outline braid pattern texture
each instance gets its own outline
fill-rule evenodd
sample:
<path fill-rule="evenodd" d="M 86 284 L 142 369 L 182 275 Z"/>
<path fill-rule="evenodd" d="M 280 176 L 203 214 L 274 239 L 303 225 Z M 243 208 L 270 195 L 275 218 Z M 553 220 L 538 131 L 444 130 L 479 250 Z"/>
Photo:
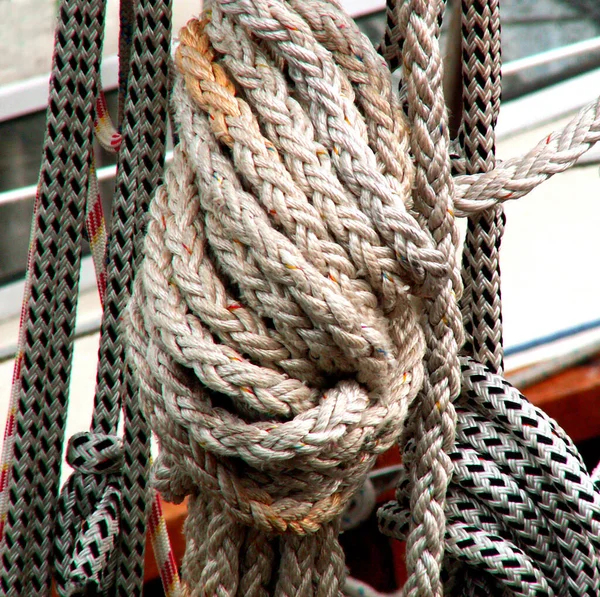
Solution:
<path fill-rule="evenodd" d="M 593 595 L 597 575 L 593 531 L 596 495 L 565 435 L 495 374 L 502 369 L 498 253 L 503 221 L 501 201 L 524 193 L 571 162 L 595 141 L 600 129 L 596 105 L 587 108 L 568 127 L 528 154 L 525 165 L 509 161 L 495 166 L 493 132 L 499 101 L 499 23 L 496 2 L 466 2 L 464 40 L 465 111 L 459 145 L 461 176 L 451 177 L 450 144 L 438 38 L 445 2 L 389 2 L 392 19 L 382 51 L 388 61 L 402 66 L 402 92 L 392 90 L 390 69 L 335 0 L 217 0 L 203 19 L 190 21 L 180 34 L 172 105 L 178 141 L 172 163 L 151 202 L 141 265 L 126 316 L 128 360 L 145 414 L 161 445 L 152 483 L 170 502 L 189 498 L 183 578 L 190 596 L 338 596 L 344 588 L 344 559 L 338 540 L 341 513 L 364 481 L 377 455 L 399 440 L 405 469 L 395 503 L 380 511 L 383 531 L 407 539 L 408 580 L 402 594 L 412 597 L 441 597 L 451 591 L 460 594 L 566 595 L 576 585 Z M 488 209 L 472 223 L 466 258 L 468 349 L 492 369 L 466 358 L 458 359 L 464 339 L 456 212 L 469 216 Z M 539 476 L 520 482 L 509 478 L 531 455 L 542 459 Z M 569 522 L 548 519 L 572 495 L 578 496 Z M 485 285 L 470 270 L 489 256 Z M 585 547 L 582 562 L 571 557 L 578 542 Z M 553 457 L 542 454 L 537 443 L 553 446 Z M 531 496 L 545 491 L 544 507 Z M 547 489 L 560 478 L 557 496 Z M 473 420 L 485 428 L 477 439 Z M 565 452 L 565 469 L 554 466 Z M 573 535 L 576 520 L 586 528 Z"/>
<path fill-rule="evenodd" d="M 180 73 L 173 96 L 179 142 L 172 165 L 152 202 L 142 264 L 128 312 L 129 354 L 149 420 L 163 448 L 155 468 L 155 484 L 170 501 L 191 495 L 183 578 L 193 595 L 339 595 L 345 562 L 337 539 L 340 515 L 379 454 L 398 440 L 411 403 L 423 387 L 411 417 L 419 450 L 415 458 L 415 492 L 434 496 L 415 524 L 415 578 L 419 577 L 431 552 L 441 565 L 445 524 L 444 499 L 451 463 L 444 453 L 452 447 L 454 418 L 450 400 L 458 393 L 458 347 L 461 343 L 460 290 L 447 137 L 443 100 L 436 90 L 433 119 L 417 114 L 422 136 L 411 138 L 386 65 L 335 1 L 253 1 L 216 2 L 206 21 L 191 21 L 181 34 L 175 61 Z M 427 583 L 440 589 L 439 570 L 433 569 Z M 430 19 L 433 43 L 438 15 Z M 406 47 L 422 42 L 414 34 Z M 415 169 L 410 151 L 419 156 Z"/>
<path fill-rule="evenodd" d="M 120 323 L 129 296 L 143 219 L 150 193 L 162 175 L 166 133 L 167 77 L 170 36 L 170 4 L 161 0 L 142 0 L 128 7 L 131 29 L 122 39 L 122 49 L 132 43 L 132 52 L 123 52 L 122 75 L 131 70 L 124 99 L 122 136 L 113 128 L 100 85 L 99 71 L 105 8 L 104 2 L 65 0 L 60 3 L 47 120 L 47 131 L 33 228 L 19 348 L 15 368 L 11 409 L 3 455 L 3 474 L 0 482 L 3 538 L 0 583 L 2 595 L 49 595 L 52 585 L 59 596 L 81 594 L 137 596 L 142 593 L 148 493 L 149 430 L 140 410 L 136 391 L 125 365 Z M 104 311 L 96 401 L 91 431 L 74 435 L 68 442 L 65 459 L 75 470 L 58 492 L 69 394 L 70 372 L 84 225 L 93 255 L 99 293 Z M 94 164 L 92 144 L 94 132 L 102 148 L 119 153 L 117 188 L 108 247 Z M 161 565 L 170 555 L 164 532 L 152 534 L 161 538 Z M 154 521 L 160 521 L 160 505 L 155 501 Z M 121 418 L 125 437 L 117 435 Z"/>
<path fill-rule="evenodd" d="M 573 443 L 556 423 L 531 404 L 503 378 L 467 357 L 461 360 L 463 389 L 455 404 L 457 415 L 456 448 L 450 455 L 454 465 L 454 474 L 448 491 L 445 568 L 452 573 L 445 587 L 448 594 L 459 596 L 483 595 L 538 596 L 597 595 L 600 588 L 600 493 L 587 471 Z M 379 511 L 380 528 L 388 535 L 401 538 L 408 532 L 408 515 L 393 501 Z M 397 490 L 399 503 L 408 499 L 405 495 L 408 482 L 407 475 Z"/>
<path fill-rule="evenodd" d="M 72 357 L 72 335 L 74 330 L 81 254 L 81 238 L 91 160 L 96 97 L 103 37 L 104 1 L 86 4 L 65 0 L 60 3 L 48 107 L 43 163 L 38 188 L 31 239 L 26 297 L 23 308 L 20 340 L 21 352 L 16 359 L 11 407 L 3 456 L 9 477 L 2 476 L 2 570 L 0 574 L 0 593 L 8 596 L 19 595 L 44 596 L 49 594 L 51 580 L 49 562 L 52 552 L 52 532 L 48 529 L 49 516 L 56 512 Z"/>
<path fill-rule="evenodd" d="M 465 159 L 465 173 L 470 174 L 491 171 L 495 165 L 495 139 L 494 130 L 500 107 L 500 69 L 501 65 L 500 44 L 500 14 L 497 0 L 462 0 L 463 125 L 459 135 Z M 465 287 L 461 303 L 466 333 L 465 353 L 472 356 L 495 372 L 502 373 L 503 367 L 502 324 L 500 278 L 500 247 L 505 221 L 504 211 L 502 205 L 497 205 L 469 218 L 463 257 L 463 279 Z"/>

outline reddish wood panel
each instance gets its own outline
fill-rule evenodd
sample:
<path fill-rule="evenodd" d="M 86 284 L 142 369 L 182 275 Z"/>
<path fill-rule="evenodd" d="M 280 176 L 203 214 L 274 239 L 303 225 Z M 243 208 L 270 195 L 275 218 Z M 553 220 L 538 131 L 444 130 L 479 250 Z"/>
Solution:
<path fill-rule="evenodd" d="M 558 422 L 574 441 L 578 442 L 600 436 L 600 356 L 585 364 L 571 368 L 531 387 L 526 388 L 523 392 L 532 403 L 541 408 L 550 416 Z"/>

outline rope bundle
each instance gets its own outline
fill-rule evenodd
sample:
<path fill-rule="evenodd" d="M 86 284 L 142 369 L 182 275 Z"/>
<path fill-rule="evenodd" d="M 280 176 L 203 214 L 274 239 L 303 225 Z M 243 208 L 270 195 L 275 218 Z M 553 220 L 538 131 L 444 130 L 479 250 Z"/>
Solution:
<path fill-rule="evenodd" d="M 479 438 L 472 430 L 515 402 L 528 414 L 526 402 L 511 395 L 501 378 L 471 361 L 464 361 L 463 384 L 470 388 L 458 401 L 458 449 L 455 406 L 461 384 L 458 351 L 463 341 L 454 197 L 461 216 L 489 210 L 470 222 L 464 274 L 469 295 L 463 305 L 470 351 L 495 372 L 502 371 L 498 252 L 504 220 L 497 203 L 523 194 L 570 163 L 595 141 L 600 129 L 596 106 L 587 107 L 561 134 L 553 135 L 528 154 L 522 167 L 511 161 L 494 167 L 493 130 L 498 108 L 499 38 L 497 2 L 466 2 L 466 19 L 480 24 L 462 46 L 468 71 L 462 134 L 461 176 L 452 179 L 438 37 L 444 2 L 394 1 L 385 54 L 391 63 L 401 57 L 404 84 L 399 97 L 392 89 L 389 69 L 334 0 L 219 0 L 204 21 L 191 21 L 181 33 L 176 59 L 178 74 L 172 96 L 179 141 L 172 164 L 151 205 L 142 263 L 127 316 L 129 355 L 149 421 L 162 446 L 153 482 L 170 501 L 190 496 L 183 576 L 191 595 L 339 595 L 344 575 L 343 555 L 337 540 L 341 513 L 363 482 L 377 455 L 401 438 L 406 475 L 398 491 L 399 503 L 380 513 L 384 531 L 406 539 L 409 576 L 404 595 L 441 597 L 445 542 L 454 561 L 445 561 L 449 587 L 469 595 L 495 593 L 500 583 L 518 595 L 561 594 L 580 584 L 578 595 L 597 589 L 593 541 L 584 568 L 573 561 L 573 543 L 551 522 L 570 581 L 557 580 L 556 555 L 542 550 L 536 539 L 555 502 L 536 521 L 522 520 L 520 507 L 507 507 L 509 524 L 523 526 L 507 531 L 487 513 L 518 493 L 509 477 L 514 472 L 493 424 Z M 475 465 L 507 491 L 491 495 L 471 474 Z M 539 419 L 531 413 L 508 423 L 519 428 Z M 472 60 L 472 49 L 484 44 L 490 59 Z M 487 71 L 493 74 L 491 85 L 481 90 L 476 81 Z M 563 441 L 560 430 L 542 418 L 543 429 Z M 561 449 L 580 465 L 572 445 L 563 442 Z M 596 516 L 594 509 L 580 508 L 572 518 Z M 468 499 L 453 489 L 475 489 Z M 497 581 L 476 572 L 479 567 L 493 573 Z M 506 444 L 511 455 L 517 451 L 513 438 Z M 517 456 L 516 465 L 528 466 L 525 456 Z M 407 99 L 406 117 L 398 97 Z M 546 487 L 543 479 L 527 491 Z"/>
<path fill-rule="evenodd" d="M 143 262 L 129 310 L 130 355 L 152 427 L 163 448 L 156 466 L 156 486 L 172 501 L 191 494 L 184 576 L 195 594 L 264 594 L 272 586 L 276 595 L 336 595 L 345 570 L 337 537 L 340 513 L 361 484 L 377 456 L 398 439 L 409 405 L 423 384 L 423 358 L 428 373 L 413 431 L 429 445 L 415 469 L 416 490 L 429 495 L 430 508 L 443 535 L 445 485 L 450 464 L 442 449 L 452 436 L 451 393 L 459 390 L 452 355 L 456 355 L 461 321 L 455 299 L 460 287 L 455 261 L 456 233 L 452 219 L 447 133 L 439 123 L 423 122 L 423 140 L 412 142 L 385 64 L 336 3 L 323 1 L 275 3 L 260 1 L 216 3 L 209 21 L 192 21 L 182 32 L 176 62 L 181 74 L 173 94 L 180 142 L 171 167 L 151 206 Z M 427 476 L 437 461 L 440 473 L 432 495 Z M 423 413 L 441 421 L 432 428 L 419 419 Z M 434 156 L 427 153 L 430 130 L 434 129 Z M 436 96 L 437 119 L 444 118 L 442 100 Z M 414 307 L 408 293 L 419 296 L 424 306 Z M 409 142 L 418 157 L 415 168 L 409 156 Z M 441 563 L 440 545 L 434 556 Z"/>

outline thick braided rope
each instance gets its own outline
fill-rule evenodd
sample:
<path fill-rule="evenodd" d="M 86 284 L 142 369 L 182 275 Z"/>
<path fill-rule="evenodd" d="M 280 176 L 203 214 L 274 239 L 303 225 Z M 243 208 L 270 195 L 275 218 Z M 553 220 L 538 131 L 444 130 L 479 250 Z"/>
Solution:
<path fill-rule="evenodd" d="M 393 247 L 406 279 L 411 281 L 413 292 L 420 295 L 435 294 L 435 289 L 449 276 L 449 268 L 444 253 L 435 248 L 435 242 L 428 230 L 424 230 L 404 208 L 406 202 L 393 191 L 379 170 L 373 151 L 364 141 L 363 127 L 355 106 L 341 85 L 346 84 L 333 67 L 332 57 L 318 44 L 306 23 L 281 3 L 266 5 L 258 1 L 253 3 L 233 2 L 221 4 L 223 11 L 230 14 L 246 28 L 266 43 L 284 60 L 288 61 L 290 75 L 294 82 L 296 93 L 322 117 L 313 119 L 316 132 L 324 146 L 331 151 L 332 162 L 351 191 L 357 195 L 362 211 L 372 218 L 385 241 Z"/>
<path fill-rule="evenodd" d="M 425 217 L 438 245 L 444 252 L 452 274 L 433 298 L 426 298 L 426 312 L 423 323 L 428 349 L 426 357 L 426 375 L 418 403 L 410 414 L 405 438 L 411 438 L 411 448 L 404 451 L 404 461 L 410 476 L 411 528 L 407 538 L 407 567 L 409 575 L 404 591 L 406 595 L 442 595 L 440 573 L 444 549 L 445 515 L 445 495 L 452 469 L 448 453 L 453 448 L 455 417 L 452 401 L 458 394 L 459 388 L 457 351 L 462 342 L 462 331 L 456 302 L 461 290 L 455 255 L 458 240 L 453 218 L 453 183 L 450 172 L 447 118 L 442 87 L 440 51 L 437 38 L 443 3 L 406 2 L 399 8 L 398 21 L 403 42 L 403 70 L 411 133 L 411 144 L 416 166 L 415 187 L 415 207 Z"/>
<path fill-rule="evenodd" d="M 598 595 L 600 579 L 600 493 L 587 472 L 575 447 L 563 431 L 541 411 L 533 406 L 514 388 L 503 379 L 469 358 L 462 361 L 463 390 L 456 403 L 458 420 L 456 449 L 452 454 L 455 471 L 448 495 L 447 566 L 455 559 L 485 574 L 476 580 L 477 588 L 472 588 L 473 577 L 455 578 L 447 588 L 454 595 L 492 594 L 565 596 Z M 399 538 L 407 531 L 406 515 L 393 504 L 380 511 L 381 528 L 386 533 Z M 399 498 L 404 501 L 407 480 L 399 485 Z"/>
<path fill-rule="evenodd" d="M 381 389 L 374 375 L 385 375 L 386 365 L 379 357 L 361 363 L 359 356 L 369 344 L 385 352 L 387 328 L 377 314 L 370 314 L 374 298 L 387 314 L 401 309 L 396 288 L 357 284 L 355 231 L 343 219 L 328 223 L 324 230 L 315 216 L 324 217 L 324 206 L 353 208 L 353 201 L 343 203 L 335 188 L 325 192 L 318 180 L 333 180 L 311 169 L 329 153 L 332 169 L 402 266 L 397 278 L 425 300 L 424 326 L 430 350 L 427 367 L 441 392 L 441 400 L 414 408 L 408 436 L 407 465 L 428 459 L 419 457 L 419 443 L 426 445 L 439 431 L 447 447 L 452 443 L 451 405 L 446 419 L 437 416 L 459 384 L 452 383 L 452 365 L 445 370 L 444 358 L 450 353 L 450 363 L 461 338 L 455 298 L 460 285 L 451 248 L 455 243 L 443 102 L 436 94 L 435 66 L 419 65 L 430 77 L 407 72 L 407 102 L 419 98 L 410 115 L 414 138 L 410 140 L 417 163 L 416 194 L 399 202 L 389 200 L 401 187 L 390 178 L 394 151 L 385 158 L 374 132 L 385 123 L 363 126 L 365 91 L 377 88 L 375 77 L 364 81 L 338 47 L 363 50 L 360 43 L 337 39 L 326 29 L 347 24 L 338 14 L 339 6 L 319 1 L 294 5 L 295 13 L 284 3 L 222 2 L 207 27 L 212 50 L 200 25 L 184 39 L 177 63 L 183 72 L 188 95 L 175 93 L 183 145 L 166 190 L 158 191 L 154 235 L 147 235 L 143 280 L 138 285 L 130 311 L 131 356 L 165 451 L 157 469 L 157 483 L 173 497 L 195 494 L 201 485 L 207 496 L 192 500 L 197 524 L 212 513 L 210 526 L 189 525 L 190 544 L 195 552 L 185 558 L 188 585 L 235 594 L 248 588 L 264 593 L 272 581 L 272 547 L 264 535 L 253 534 L 258 556 L 249 562 L 236 556 L 249 540 L 237 525 L 253 525 L 269 533 L 293 528 L 297 533 L 315 532 L 315 539 L 333 550 L 335 528 L 327 523 L 338 507 L 327 494 L 334 486 L 321 479 L 316 507 L 290 519 L 290 511 L 277 501 L 265 505 L 269 492 L 276 494 L 284 477 L 287 490 L 308 492 L 308 484 L 280 471 L 254 472 L 266 460 L 286 461 L 299 449 L 285 442 L 291 428 L 269 429 L 283 453 L 275 454 L 272 439 L 262 438 L 228 416 L 221 421 L 213 417 L 215 409 L 221 417 L 233 406 L 234 415 L 255 420 L 267 407 L 268 416 L 302 416 L 304 407 L 313 410 L 319 393 L 299 394 L 300 403 L 282 396 L 281 381 L 276 375 L 265 392 L 256 377 L 267 364 L 272 373 L 288 375 L 294 372 L 298 380 L 316 370 L 317 387 L 325 374 L 337 370 L 355 373 L 378 398 Z M 303 594 L 311 591 L 307 570 L 324 570 L 319 574 L 321 592 L 336 586 L 321 580 L 340 575 L 340 564 L 319 563 L 313 542 L 286 537 L 278 542 L 287 573 L 277 578 L 276 594 Z M 437 506 L 437 531 L 429 519 L 416 529 L 412 591 L 438 594 L 443 521 Z M 440 9 L 422 13 L 417 5 L 405 13 L 407 63 L 417 48 L 432 52 L 435 65 Z M 273 102 L 266 89 L 278 96 L 277 67 L 286 63 L 296 96 L 310 108 L 309 148 L 315 139 L 325 151 L 292 151 L 290 129 L 301 140 L 302 122 L 284 92 L 283 103 Z M 232 320 L 225 310 L 247 315 L 248 324 L 276 348 L 276 353 L 257 351 L 247 335 L 226 333 L 219 320 Z M 432 478 L 427 478 L 427 466 L 436 471 L 433 482 L 442 503 L 449 463 L 442 452 L 424 454 L 433 460 L 422 466 L 424 482 L 419 486 L 419 472 L 412 476 L 413 492 L 422 492 Z M 198 281 L 225 275 L 228 279 L 216 296 L 226 298 L 225 309 L 209 314 L 210 299 Z M 195 376 L 209 391 L 201 401 L 196 450 L 189 452 L 190 404 L 197 404 L 201 386 L 189 385 Z M 221 458 L 241 458 L 251 468 L 231 485 L 231 470 L 222 466 Z M 350 313 L 340 333 L 339 312 L 326 301 L 318 278 Z M 375 188 L 363 174 L 374 150 L 377 182 Z M 425 438 L 420 418 L 434 414 L 433 434 Z M 203 264 L 204 275 L 190 277 L 185 264 Z M 223 405 L 220 395 L 229 395 L 236 400 L 223 413 L 213 405 Z M 191 214 L 203 213 L 203 226 L 191 232 Z M 367 317 L 367 329 L 357 333 L 353 317 Z M 262 41 L 256 47 L 244 42 L 244 29 Z M 437 397 L 435 383 L 425 383 L 424 397 Z M 241 378 L 224 364 L 242 362 Z M 183 219 L 175 215 L 186 201 L 192 206 Z M 236 96 L 228 75 L 243 89 L 244 98 Z M 223 440 L 232 432 L 240 440 L 240 447 Z M 228 74 L 213 61 L 220 51 Z M 241 351 L 238 342 L 253 346 L 254 355 Z M 305 442 L 304 456 L 320 453 Z M 298 464 L 303 473 L 310 464 L 303 457 Z M 391 346 L 403 337 L 397 332 L 391 335 Z M 319 455 L 311 466 L 331 461 Z M 211 351 L 226 358 L 206 360 Z M 331 51 L 331 56 L 320 49 L 319 40 Z M 234 173 L 226 158 L 232 158 L 238 173 Z"/>
<path fill-rule="evenodd" d="M 143 263 L 129 311 L 130 356 L 141 387 L 147 412 L 161 442 L 162 452 L 156 471 L 157 485 L 173 499 L 203 489 L 190 503 L 189 546 L 183 578 L 194 591 L 236 594 L 248 587 L 265 592 L 273 571 L 269 533 L 289 531 L 278 540 L 283 565 L 275 583 L 275 594 L 335 593 L 344 569 L 334 521 L 373 461 L 373 456 L 397 437 L 407 406 L 420 383 L 421 333 L 400 331 L 397 322 L 415 320 L 399 282 L 408 275 L 419 293 L 436 285 L 417 264 L 417 256 L 432 258 L 416 245 L 404 268 L 395 271 L 385 245 L 396 236 L 403 247 L 407 242 L 373 211 L 356 211 L 373 200 L 366 194 L 375 192 L 412 242 L 432 246 L 432 240 L 397 200 L 386 200 L 386 194 L 409 188 L 373 171 L 381 189 L 368 182 L 364 166 L 348 169 L 345 158 L 380 160 L 391 171 L 397 148 L 378 156 L 382 142 L 362 124 L 362 116 L 350 101 L 354 91 L 342 71 L 321 49 L 307 25 L 286 6 L 256 4 L 257 14 L 286 31 L 292 20 L 301 42 L 324 61 L 326 80 L 337 86 L 330 106 L 313 92 L 294 50 L 273 36 L 271 45 L 296 69 L 295 99 L 282 92 L 275 103 L 264 90 L 281 88 L 269 57 L 243 38 L 248 22 L 231 4 L 216 6 L 207 29 L 225 56 L 223 63 L 247 92 L 239 98 L 208 42 L 204 24 L 192 23 L 182 33 L 177 62 L 184 75 L 187 95 L 179 82 L 174 93 L 180 143 L 165 183 L 153 200 Z M 377 266 L 391 273 L 389 283 L 366 284 L 371 272 L 357 270 L 354 255 L 363 259 L 364 249 L 386 258 Z M 319 395 L 324 372 L 353 372 L 370 394 L 347 381 Z M 256 528 L 263 537 L 256 557 L 239 559 L 245 540 L 240 523 Z M 305 154 L 281 152 L 292 128 Z M 350 133 L 362 151 L 335 137 L 335 127 Z M 300 385 L 288 373 L 315 371 L 319 375 Z M 328 109 L 333 126 L 325 127 L 307 102 L 321 113 Z M 225 465 L 230 457 L 243 464 L 243 473 Z M 396 141 L 401 129 L 392 124 L 389 139 Z M 378 84 L 365 79 L 363 94 Z M 353 212 L 365 224 L 350 226 Z M 237 52 L 223 46 L 231 35 Z M 408 353 L 403 342 L 407 334 L 414 349 Z M 278 108 L 276 121 L 264 104 Z M 383 306 L 396 318 L 387 319 L 379 309 Z M 260 423 L 278 414 L 284 421 Z M 209 525 L 198 525 L 211 512 Z M 439 279 L 445 270 L 432 269 Z M 299 366 L 309 353 L 313 360 Z"/>
<path fill-rule="evenodd" d="M 415 431 L 424 435 L 422 442 L 423 458 L 420 453 L 414 460 L 420 463 L 421 470 L 415 473 L 415 495 L 430 496 L 431 468 L 440 467 L 434 475 L 437 488 L 430 503 L 434 507 L 438 528 L 436 533 L 432 533 L 432 526 L 423 526 L 424 518 L 416 517 L 416 532 L 428 534 L 428 539 L 413 537 L 416 553 L 422 549 L 424 554 L 434 552 L 434 560 L 441 563 L 444 522 L 443 518 L 443 501 L 450 464 L 443 451 L 443 443 L 447 451 L 452 442 L 452 409 L 449 405 L 450 396 L 457 393 L 457 363 L 452 365 L 452 354 L 456 355 L 461 326 L 456 305 L 456 291 L 460 285 L 456 271 L 454 254 L 457 234 L 451 221 L 451 209 L 447 211 L 451 193 L 451 182 L 448 157 L 443 140 L 448 142 L 447 131 L 435 119 L 444 117 L 443 98 L 440 85 L 433 109 L 434 119 L 422 127 L 423 136 L 413 144 L 420 170 L 421 180 L 417 180 L 416 209 L 433 229 L 433 242 L 437 244 L 452 280 L 447 275 L 434 282 L 427 281 L 424 288 L 415 291 L 436 296 L 426 308 L 432 317 L 426 324 L 426 334 L 430 339 L 430 372 L 438 377 L 438 383 L 425 388 L 422 412 L 423 417 L 415 416 L 417 426 L 428 417 L 427 412 L 439 413 L 441 445 L 434 438 L 436 431 L 429 433 L 423 429 Z M 290 73 L 298 91 L 328 115 L 328 131 L 323 131 L 324 138 L 331 137 L 332 120 L 331 101 L 325 101 L 323 81 L 335 83 L 327 69 L 328 59 L 311 41 L 312 32 L 284 6 L 277 4 L 268 6 L 260 2 L 253 2 L 248 16 L 233 3 L 222 4 L 223 10 L 239 19 L 242 24 L 260 38 L 273 42 L 276 50 L 290 65 Z M 422 66 L 427 73 L 420 82 L 437 80 L 432 75 L 439 62 L 439 50 L 437 57 Z M 430 10 L 433 17 L 427 24 L 431 30 L 430 41 L 435 44 L 435 34 L 438 29 L 438 13 Z M 430 574 L 430 587 L 424 589 L 440 593 L 439 575 L 434 569 Z M 301 54 L 295 52 L 294 42 L 314 51 L 307 63 L 305 51 Z M 372 212 L 374 205 L 361 197 L 361 208 L 368 213 Z M 422 40 L 414 34 L 410 39 L 408 48 L 417 47 Z M 410 63 L 425 54 L 417 52 L 406 59 Z M 419 107 L 414 108 L 415 121 L 419 118 Z M 337 94 L 326 93 L 327 100 L 332 100 Z M 427 506 L 420 510 L 421 516 L 427 516 Z M 408 97 L 416 104 L 424 98 Z M 434 145 L 434 155 L 428 155 L 430 145 Z M 419 555 L 409 565 L 417 567 Z M 334 139 L 334 154 L 340 150 Z M 353 172 L 361 171 L 362 167 L 357 164 Z M 420 90 L 418 82 L 410 91 Z M 422 578 L 423 574 L 414 574 L 413 579 Z M 352 153 L 352 147 L 341 147 Z M 319 77 L 318 86 L 315 79 L 316 72 Z M 244 11 L 250 9 L 249 5 L 244 5 Z M 341 163 L 340 172 L 346 174 Z M 433 450 L 424 446 L 433 444 Z M 351 155 L 358 163 L 357 156 Z M 440 501 L 441 507 L 434 506 Z"/>
<path fill-rule="evenodd" d="M 463 113 L 459 139 L 463 148 L 466 174 L 491 171 L 495 165 L 495 140 L 494 129 L 500 106 L 500 71 L 501 65 L 500 42 L 500 16 L 498 2 L 494 0 L 462 0 L 462 47 Z M 502 206 L 498 205 L 468 219 L 467 233 L 463 253 L 463 280 L 465 288 L 461 303 L 466 336 L 464 351 L 496 372 L 501 373 L 503 368 L 502 321 L 500 287 L 500 271 L 499 252 L 505 218 Z"/>
<path fill-rule="evenodd" d="M 85 206 L 93 129 L 93 118 L 101 48 L 104 2 L 86 3 L 66 1 L 61 3 L 53 63 L 45 144 L 45 158 L 41 173 L 32 244 L 28 285 L 30 289 L 28 305 L 23 314 L 24 345 L 23 356 L 16 361 L 14 393 L 19 398 L 14 420 L 15 436 L 8 448 L 12 453 L 3 461 L 11 467 L 5 490 L 9 496 L 3 499 L 2 590 L 5 595 L 47 595 L 50 587 L 49 560 L 53 534 L 48 532 L 48 516 L 55 511 L 56 506 L 71 362 L 71 337 L 73 333 L 81 248 L 80 242 Z M 26 471 L 38 471 L 32 477 Z"/>

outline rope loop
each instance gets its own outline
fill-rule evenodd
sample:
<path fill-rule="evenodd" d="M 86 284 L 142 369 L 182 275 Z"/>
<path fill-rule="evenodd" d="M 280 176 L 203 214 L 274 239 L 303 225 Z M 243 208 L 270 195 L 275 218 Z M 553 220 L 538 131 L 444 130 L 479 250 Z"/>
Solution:
<path fill-rule="evenodd" d="M 116 473 L 120 472 L 123 458 L 120 443 L 110 436 L 98 438 L 84 432 L 74 437 L 77 447 L 68 447 L 68 461 L 75 469 L 62 488 L 58 500 L 54 540 L 55 564 L 55 586 L 60 597 L 78 594 L 85 589 L 110 587 L 114 581 L 117 563 L 114 548 L 120 532 L 121 508 L 120 480 Z"/>
<path fill-rule="evenodd" d="M 73 435 L 68 442 L 66 454 L 66 462 L 80 474 L 112 474 L 120 472 L 123 462 L 123 449 L 121 437 L 107 434 L 87 432 L 82 432 Z"/>
<path fill-rule="evenodd" d="M 114 584 L 117 563 L 115 547 L 120 533 L 122 492 L 121 488 L 124 459 L 122 439 L 116 435 L 93 432 L 79 432 L 69 438 L 66 453 L 66 461 L 74 470 L 61 489 L 58 502 L 54 540 L 55 562 L 55 583 L 58 595 L 67 597 L 91 590 L 104 590 Z"/>
<path fill-rule="evenodd" d="M 95 586 L 96 588 L 110 586 L 108 577 L 115 574 L 114 567 L 116 563 L 114 556 L 114 549 L 119 536 L 121 501 L 121 491 L 115 487 L 108 485 L 99 502 L 90 516 L 83 521 L 82 527 L 77 537 L 74 547 L 73 555 L 69 565 L 67 588 L 67 595 L 77 595 Z"/>
<path fill-rule="evenodd" d="M 463 389 L 455 404 L 457 412 L 457 440 L 455 449 L 450 454 L 454 467 L 454 474 L 448 490 L 445 569 L 448 589 L 454 596 L 470 595 L 468 586 L 462 586 L 456 562 L 466 562 L 470 574 L 478 570 L 491 594 L 499 594 L 505 588 L 515 595 L 596 595 L 600 589 L 600 493 L 572 442 L 560 427 L 539 409 L 533 406 L 513 387 L 500 376 L 470 358 L 462 358 L 461 362 Z M 378 510 L 381 532 L 399 539 L 405 538 L 411 518 L 407 507 L 409 483 L 406 473 L 397 488 L 397 500 Z M 414 446 L 408 445 L 406 450 L 414 452 Z"/>

